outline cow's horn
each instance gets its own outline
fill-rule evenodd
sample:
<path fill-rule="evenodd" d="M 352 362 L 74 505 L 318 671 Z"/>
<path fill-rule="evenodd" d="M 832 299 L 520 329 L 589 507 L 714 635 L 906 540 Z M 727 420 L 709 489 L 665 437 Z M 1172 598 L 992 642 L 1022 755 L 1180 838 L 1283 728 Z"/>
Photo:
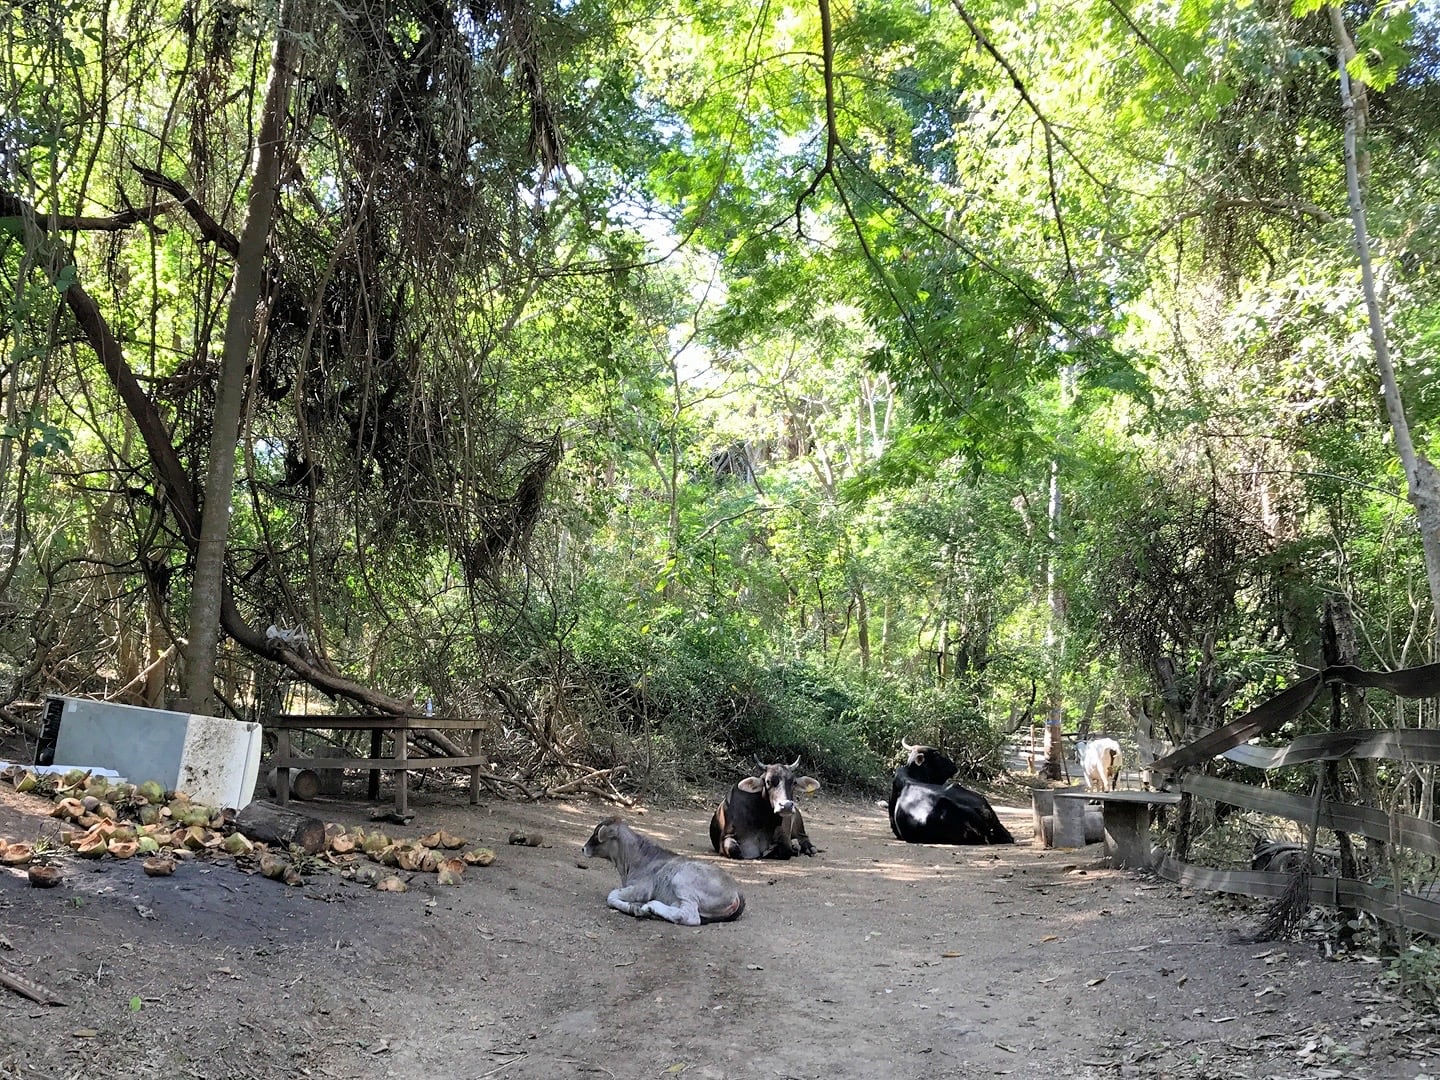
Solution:
<path fill-rule="evenodd" d="M 792 770 L 798 767 L 801 759 L 801 758 L 798 754 L 794 762 L 793 762 L 787 767 Z"/>
<path fill-rule="evenodd" d="M 916 748 L 905 741 L 902 736 L 902 747 L 907 753 L 912 751 Z"/>
<path fill-rule="evenodd" d="M 769 768 L 769 765 L 759 758 L 758 753 L 755 757 L 755 760 L 759 768 L 762 772 Z"/>

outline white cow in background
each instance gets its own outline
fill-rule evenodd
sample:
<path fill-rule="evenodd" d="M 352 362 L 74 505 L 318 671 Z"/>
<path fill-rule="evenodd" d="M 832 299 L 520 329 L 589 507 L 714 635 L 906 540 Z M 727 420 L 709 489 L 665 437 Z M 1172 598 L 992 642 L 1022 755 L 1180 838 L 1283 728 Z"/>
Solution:
<path fill-rule="evenodd" d="M 1122 765 L 1121 747 L 1113 738 L 1103 737 L 1076 743 L 1076 750 L 1081 766 L 1087 790 L 1111 791 L 1115 789 Z"/>

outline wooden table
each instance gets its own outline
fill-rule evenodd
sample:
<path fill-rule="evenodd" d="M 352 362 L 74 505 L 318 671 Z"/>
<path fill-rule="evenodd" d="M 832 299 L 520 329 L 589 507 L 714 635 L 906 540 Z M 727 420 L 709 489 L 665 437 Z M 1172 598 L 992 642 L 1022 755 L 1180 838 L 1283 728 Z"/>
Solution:
<path fill-rule="evenodd" d="M 289 768 L 334 769 L 361 769 L 370 771 L 368 798 L 378 800 L 380 771 L 396 772 L 396 812 L 408 814 L 408 771 L 431 768 L 468 768 L 470 772 L 470 804 L 477 804 L 480 787 L 480 769 L 489 762 L 480 752 L 481 721 L 422 715 L 374 714 L 335 715 L 307 714 L 279 714 L 265 723 L 277 732 L 277 744 L 272 763 L 276 770 L 276 797 L 281 806 L 288 802 L 290 793 Z M 369 758 L 299 756 L 292 752 L 291 732 L 308 730 L 367 730 L 371 732 L 370 754 Z M 425 730 L 469 731 L 469 754 L 465 756 L 413 757 L 409 755 L 409 732 Z M 382 737 L 388 731 L 391 737 L 391 757 L 382 757 Z"/>
<path fill-rule="evenodd" d="M 1144 868 L 1154 866 L 1155 860 L 1150 838 L 1151 806 L 1172 805 L 1180 801 L 1180 793 L 1125 790 L 1105 792 L 1070 789 L 1055 792 L 1054 847 L 1083 847 L 1083 810 L 1091 801 L 1102 803 L 1104 818 L 1104 840 L 1107 859 L 1111 867 Z"/>

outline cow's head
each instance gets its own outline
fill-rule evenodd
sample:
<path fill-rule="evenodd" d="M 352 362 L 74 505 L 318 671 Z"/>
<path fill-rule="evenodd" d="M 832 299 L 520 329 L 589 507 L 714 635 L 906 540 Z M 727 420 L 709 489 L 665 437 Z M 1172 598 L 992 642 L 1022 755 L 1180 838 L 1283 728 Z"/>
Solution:
<path fill-rule="evenodd" d="M 902 740 L 902 747 L 907 753 L 906 765 L 912 779 L 924 783 L 943 784 L 957 773 L 958 769 L 955 763 L 935 747 L 924 745 L 910 745 Z"/>
<path fill-rule="evenodd" d="M 622 820 L 618 817 L 610 817 L 601 821 L 596 827 L 582 849 L 586 857 L 600 856 L 613 861 L 613 853 L 618 847 L 620 842 L 618 836 L 619 830 Z"/>
<path fill-rule="evenodd" d="M 760 795 L 767 800 L 773 812 L 780 817 L 794 813 L 795 807 L 794 799 L 796 791 L 809 795 L 820 788 L 820 782 L 812 777 L 794 775 L 800 761 L 798 756 L 792 764 L 767 764 L 757 758 L 757 763 L 761 771 L 758 776 L 747 776 L 738 783 L 740 790 Z"/>

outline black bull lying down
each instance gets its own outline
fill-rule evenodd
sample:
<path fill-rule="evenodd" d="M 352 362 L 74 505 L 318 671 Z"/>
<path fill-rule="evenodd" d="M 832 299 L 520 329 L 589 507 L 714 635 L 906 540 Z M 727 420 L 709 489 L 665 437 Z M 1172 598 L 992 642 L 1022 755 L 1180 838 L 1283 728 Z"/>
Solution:
<path fill-rule="evenodd" d="M 758 762 L 761 771 L 758 776 L 748 776 L 732 787 L 713 815 L 710 825 L 710 837 L 714 851 L 736 859 L 776 858 L 787 859 L 796 854 L 814 855 L 816 850 L 806 835 L 802 816 L 794 801 L 796 790 L 809 795 L 820 788 L 820 782 L 812 777 L 794 775 L 800 758 L 789 765 Z"/>
<path fill-rule="evenodd" d="M 693 926 L 738 918 L 746 904 L 736 881 L 717 866 L 678 855 L 633 830 L 616 816 L 600 821 L 582 851 L 588 857 L 600 856 L 614 863 L 622 884 L 608 894 L 607 903 L 612 908 L 638 917 L 651 916 L 679 924 Z"/>
<path fill-rule="evenodd" d="M 895 773 L 889 803 L 889 814 L 892 830 L 898 839 L 911 843 L 957 844 L 1009 844 L 1015 841 L 984 796 L 958 785 L 944 783 L 957 773 L 957 765 L 937 749 L 927 746 L 911 746 L 901 743 L 909 753 L 907 761 Z"/>

